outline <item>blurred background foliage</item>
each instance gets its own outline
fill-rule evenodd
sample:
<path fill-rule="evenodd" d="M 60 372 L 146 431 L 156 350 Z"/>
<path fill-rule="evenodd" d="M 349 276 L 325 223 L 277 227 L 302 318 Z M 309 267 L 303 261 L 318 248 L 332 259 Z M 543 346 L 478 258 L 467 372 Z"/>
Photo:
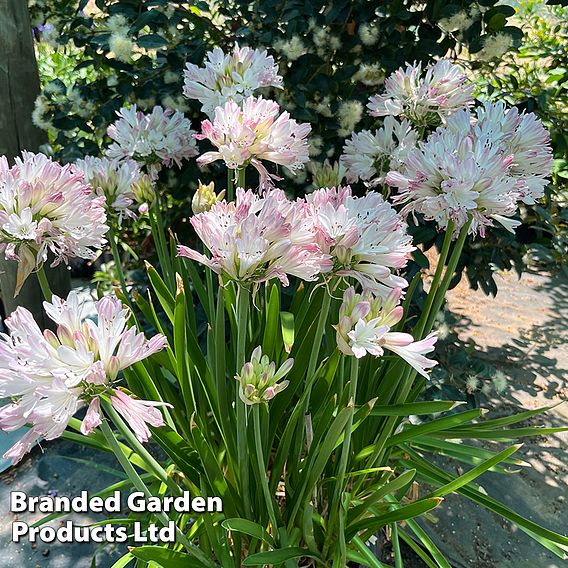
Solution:
<path fill-rule="evenodd" d="M 157 104 L 184 112 L 197 130 L 202 119 L 198 103 L 182 97 L 183 67 L 189 61 L 200 65 L 206 52 L 216 45 L 229 50 L 234 43 L 267 48 L 280 63 L 285 89 L 270 93 L 295 119 L 312 123 L 310 154 L 314 161 L 335 160 L 340 156 L 344 138 L 353 131 L 372 127 L 376 122 L 364 112 L 367 98 L 381 90 L 384 77 L 404 63 L 442 57 L 454 58 L 470 71 L 478 86 L 478 99 L 500 99 L 537 114 L 551 131 L 556 158 L 554 180 L 542 202 L 521 211 L 524 223 L 514 236 L 497 228 L 466 246 L 456 283 L 464 270 L 472 287 L 495 295 L 497 290 L 494 278 L 495 271 L 531 267 L 568 271 L 568 136 L 567 132 L 568 42 L 568 8 L 535 0 L 507 4 L 493 0 L 463 2 L 391 0 L 379 3 L 366 0 L 321 2 L 308 0 L 204 1 L 193 3 L 159 0 L 29 0 L 43 90 L 35 105 L 34 122 L 49 133 L 49 152 L 64 161 L 72 161 L 86 154 L 98 155 L 108 142 L 105 132 L 120 106 L 136 103 L 144 111 Z M 215 165 L 199 169 L 193 160 L 180 169 L 162 171 L 162 185 L 167 189 L 170 227 L 183 233 L 197 179 L 216 180 L 218 190 L 225 186 Z M 435 227 L 423 224 L 413 229 L 415 239 L 426 251 L 439 243 Z M 310 170 L 293 176 L 286 185 L 297 193 L 312 190 Z M 144 225 L 129 229 L 139 255 L 151 250 L 151 244 L 143 241 Z M 417 253 L 417 266 L 426 267 L 427 258 Z"/>

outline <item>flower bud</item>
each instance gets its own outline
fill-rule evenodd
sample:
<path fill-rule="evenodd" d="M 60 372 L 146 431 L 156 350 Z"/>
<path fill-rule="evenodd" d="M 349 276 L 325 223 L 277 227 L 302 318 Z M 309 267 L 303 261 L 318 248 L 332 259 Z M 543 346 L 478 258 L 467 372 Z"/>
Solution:
<path fill-rule="evenodd" d="M 224 190 L 218 195 L 216 195 L 214 189 L 215 189 L 214 182 L 211 182 L 205 186 L 200 180 L 199 183 L 198 188 L 195 193 L 192 200 L 192 210 L 195 215 L 210 210 L 215 203 L 223 198 L 225 193 Z"/>
<path fill-rule="evenodd" d="M 137 183 L 133 184 L 132 189 L 135 198 L 137 202 L 142 204 L 144 203 L 151 204 L 154 202 L 156 195 L 154 185 L 149 175 L 143 173 L 140 177 Z"/>
<path fill-rule="evenodd" d="M 341 186 L 346 174 L 346 170 L 344 166 L 338 162 L 334 162 L 333 165 L 327 160 L 322 164 L 312 161 L 311 168 L 313 185 L 316 189 L 337 187 Z"/>
<path fill-rule="evenodd" d="M 275 363 L 270 361 L 266 355 L 262 355 L 261 347 L 259 346 L 253 351 L 250 362 L 245 363 L 240 374 L 234 378 L 240 382 L 239 396 L 245 404 L 250 405 L 265 403 L 269 401 L 288 386 L 289 382 L 285 381 L 278 382 L 291 370 L 293 363 L 293 359 L 287 359 L 277 371 Z"/>

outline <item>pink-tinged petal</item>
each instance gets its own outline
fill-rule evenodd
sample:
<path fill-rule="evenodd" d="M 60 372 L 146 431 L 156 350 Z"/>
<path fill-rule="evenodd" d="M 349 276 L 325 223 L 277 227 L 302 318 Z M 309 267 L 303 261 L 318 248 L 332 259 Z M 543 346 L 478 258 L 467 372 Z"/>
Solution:
<path fill-rule="evenodd" d="M 12 460 L 12 465 L 17 464 L 32 448 L 41 436 L 32 429 L 29 431 L 17 442 L 3 454 L 3 458 Z"/>
<path fill-rule="evenodd" d="M 185 257 L 205 265 L 213 269 L 215 268 L 214 264 L 209 258 L 202 254 L 186 246 L 178 245 L 178 256 Z"/>
<path fill-rule="evenodd" d="M 111 404 L 120 415 L 126 420 L 140 442 L 147 442 L 151 434 L 147 424 L 149 424 L 154 427 L 160 427 L 165 424 L 161 412 L 155 407 L 162 406 L 172 407 L 170 404 L 136 399 L 131 397 L 119 390 L 115 390 L 114 394 L 111 398 Z"/>
<path fill-rule="evenodd" d="M 413 343 L 411 335 L 402 333 L 387 333 L 384 338 L 385 342 L 384 347 L 396 353 L 408 363 L 421 375 L 427 378 L 429 377 L 425 370 L 437 366 L 438 362 L 427 358 L 424 355 L 433 351 L 437 338 L 436 334 L 432 333 L 422 340 Z"/>
<path fill-rule="evenodd" d="M 91 432 L 102 423 L 100 411 L 100 399 L 97 397 L 92 400 L 89 405 L 88 409 L 84 418 L 81 424 L 80 430 L 83 435 L 87 435 Z"/>

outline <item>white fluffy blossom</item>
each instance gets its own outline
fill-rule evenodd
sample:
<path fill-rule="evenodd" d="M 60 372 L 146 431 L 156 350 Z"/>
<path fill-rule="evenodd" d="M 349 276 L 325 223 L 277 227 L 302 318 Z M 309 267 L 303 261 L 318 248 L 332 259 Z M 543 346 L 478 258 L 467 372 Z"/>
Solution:
<path fill-rule="evenodd" d="M 454 112 L 472 104 L 475 85 L 469 81 L 461 68 L 447 60 L 441 60 L 432 65 L 428 65 L 423 75 L 421 64 L 407 65 L 406 69 L 400 68 L 385 80 L 385 93 L 370 97 L 368 107 L 370 116 L 401 116 L 408 119 L 417 126 L 436 126 Z"/>
<path fill-rule="evenodd" d="M 347 181 L 351 183 L 360 180 L 382 183 L 386 174 L 392 169 L 396 169 L 405 158 L 409 151 L 416 146 L 418 138 L 417 132 L 413 130 L 407 120 L 399 121 L 391 116 L 386 116 L 382 127 L 373 132 L 366 130 L 353 134 L 350 139 L 346 140 L 340 160 L 346 169 Z"/>
<path fill-rule="evenodd" d="M 340 128 L 338 130 L 338 134 L 341 136 L 345 136 L 351 133 L 357 124 L 361 120 L 363 113 L 363 106 L 361 102 L 356 100 L 343 101 L 339 106 L 338 111 L 338 120 Z"/>
<path fill-rule="evenodd" d="M 376 25 L 370 24 L 362 24 L 359 28 L 359 36 L 362 43 L 366 46 L 372 46 L 377 43 L 378 39 L 378 29 Z"/>
<path fill-rule="evenodd" d="M 297 34 L 288 39 L 274 41 L 274 48 L 283 54 L 288 61 L 294 61 L 298 59 L 307 52 L 307 49 L 301 38 Z"/>
<path fill-rule="evenodd" d="M 399 195 L 395 197 L 395 202 L 406 204 L 403 213 L 414 211 L 421 213 L 428 219 L 434 219 L 441 228 L 445 228 L 450 220 L 454 221 L 456 233 L 472 216 L 470 232 L 484 235 L 486 226 L 492 226 L 495 220 L 511 231 L 519 222 L 509 218 L 516 213 L 519 202 L 532 203 L 542 195 L 552 168 L 552 156 L 548 133 L 533 114 L 519 114 L 517 109 L 506 110 L 502 103 L 488 103 L 473 116 L 469 110 L 463 110 L 449 117 L 446 128 L 440 128 L 408 154 L 398 171 L 391 171 L 385 179 L 389 185 L 399 188 Z"/>
<path fill-rule="evenodd" d="M 225 54 L 219 47 L 208 53 L 203 68 L 188 62 L 184 74 L 184 86 L 183 93 L 187 98 L 200 100 L 202 107 L 202 111 L 211 117 L 215 108 L 224 104 L 230 100 L 240 103 L 259 89 L 263 87 L 275 87 L 282 88 L 282 78 L 278 73 L 278 69 L 273 57 L 268 55 L 266 51 L 242 47 L 237 44 L 231 53 Z"/>
<path fill-rule="evenodd" d="M 492 36 L 486 36 L 483 43 L 483 48 L 475 54 L 476 58 L 487 61 L 501 57 L 511 49 L 513 42 L 512 38 L 510 35 L 503 33 L 498 33 Z"/>
<path fill-rule="evenodd" d="M 126 63 L 131 62 L 134 45 L 132 41 L 128 36 L 117 33 L 112 33 L 109 39 L 109 49 L 117 60 Z"/>

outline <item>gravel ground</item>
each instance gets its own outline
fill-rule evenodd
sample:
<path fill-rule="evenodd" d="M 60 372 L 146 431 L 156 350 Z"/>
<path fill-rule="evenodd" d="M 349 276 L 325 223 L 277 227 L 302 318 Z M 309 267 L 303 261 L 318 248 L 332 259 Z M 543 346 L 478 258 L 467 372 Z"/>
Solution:
<path fill-rule="evenodd" d="M 519 281 L 515 274 L 508 273 L 498 276 L 498 293 L 495 300 L 462 284 L 449 295 L 449 309 L 460 318 L 460 338 L 475 346 L 475 355 L 491 363 L 509 377 L 509 387 L 503 395 L 493 398 L 481 397 L 481 406 L 490 410 L 486 417 L 499 417 L 523 410 L 558 404 L 566 400 L 568 395 L 568 280 L 526 273 Z M 559 568 L 568 564 L 539 545 L 515 526 L 459 496 L 450 496 L 437 512 L 438 522 L 435 529 L 430 531 L 455 568 Z M 568 507 L 565 500 L 568 486 L 568 431 L 550 436 L 523 439 L 524 445 L 516 455 L 531 464 L 532 468 L 522 468 L 519 473 L 508 475 L 489 473 L 480 478 L 480 483 L 489 494 L 524 516 L 562 534 L 568 534 Z M 524 425 L 555 427 L 568 427 L 568 404 L 563 403 Z"/>

